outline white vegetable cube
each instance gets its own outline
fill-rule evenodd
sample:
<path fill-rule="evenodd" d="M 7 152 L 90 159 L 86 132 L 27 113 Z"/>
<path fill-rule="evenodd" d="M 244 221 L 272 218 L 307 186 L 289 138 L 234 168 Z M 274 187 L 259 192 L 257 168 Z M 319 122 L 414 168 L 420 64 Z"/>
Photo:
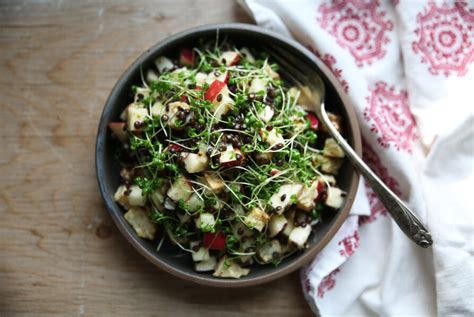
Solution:
<path fill-rule="evenodd" d="M 298 226 L 300 227 L 295 227 L 291 232 L 289 236 L 289 241 L 293 243 L 299 247 L 299 248 L 303 248 L 311 233 L 312 229 L 313 228 L 309 225 L 304 226 L 306 227 Z"/>
<path fill-rule="evenodd" d="M 207 229 L 212 228 L 215 226 L 216 222 L 213 214 L 209 213 L 201 213 L 198 219 L 196 219 L 196 226 L 201 229 Z"/>
<path fill-rule="evenodd" d="M 250 228 L 255 229 L 261 232 L 267 223 L 270 217 L 261 209 L 256 207 L 255 207 L 245 216 L 244 221 L 245 225 Z"/>
<path fill-rule="evenodd" d="M 189 198 L 193 192 L 192 187 L 188 181 L 184 176 L 180 176 L 173 182 L 167 192 L 167 196 L 173 200 L 174 201 L 178 201 L 181 199 L 186 202 Z"/>
<path fill-rule="evenodd" d="M 223 189 L 225 185 L 223 180 L 217 174 L 213 173 L 204 173 L 204 177 L 209 188 L 213 191 L 217 193 L 219 192 Z"/>
<path fill-rule="evenodd" d="M 118 187 L 114 195 L 114 200 L 124 207 L 125 209 L 129 209 L 130 207 L 128 200 L 128 196 L 124 194 L 127 190 L 127 187 L 124 185 L 122 185 Z"/>
<path fill-rule="evenodd" d="M 294 210 L 290 210 L 287 215 L 288 223 L 286 227 L 284 229 L 282 233 L 284 236 L 289 237 L 291 233 L 294 228 L 294 222 L 295 212 Z"/>
<path fill-rule="evenodd" d="M 240 54 L 244 59 L 250 63 L 255 63 L 255 59 L 253 55 L 252 55 L 250 51 L 247 47 L 244 47 L 240 49 Z"/>
<path fill-rule="evenodd" d="M 281 215 L 275 214 L 271 216 L 269 223 L 269 236 L 273 238 L 274 237 L 284 230 L 285 228 L 288 225 L 288 221 L 285 216 L 286 215 L 280 214 Z"/>
<path fill-rule="evenodd" d="M 205 82 L 209 84 L 210 85 L 216 80 L 223 82 L 226 82 L 226 79 L 228 75 L 227 71 L 226 71 L 222 73 L 218 72 L 212 72 L 208 74 Z"/>
<path fill-rule="evenodd" d="M 156 117 L 161 117 L 164 113 L 165 115 L 165 106 L 160 102 L 158 101 L 153 104 L 154 105 L 150 108 L 150 112 L 151 116 Z"/>
<path fill-rule="evenodd" d="M 297 198 L 297 207 L 306 211 L 311 211 L 315 206 L 316 205 L 315 200 L 318 196 L 319 194 L 317 189 L 318 187 L 318 181 L 313 181 L 310 187 L 304 185 L 302 190 L 299 194 Z"/>
<path fill-rule="evenodd" d="M 124 129 L 126 125 L 126 123 L 124 122 L 110 122 L 108 125 L 110 129 L 113 133 L 121 142 L 126 143 L 128 140 L 128 134 L 126 130 Z"/>
<path fill-rule="evenodd" d="M 313 155 L 313 165 L 314 165 L 322 171 L 322 172 L 330 174 L 337 174 L 339 170 L 343 163 L 343 160 L 339 158 L 335 158 L 322 155 L 318 154 Z"/>
<path fill-rule="evenodd" d="M 207 260 L 196 263 L 195 264 L 195 270 L 198 272 L 206 272 L 215 270 L 217 264 L 216 257 L 212 256 L 207 259 Z"/>
<path fill-rule="evenodd" d="M 183 153 L 184 161 L 185 168 L 187 172 L 191 174 L 194 173 L 198 173 L 204 171 L 208 166 L 209 160 L 206 154 L 207 153 L 198 152 L 200 153 Z"/>
<path fill-rule="evenodd" d="M 243 158 L 242 152 L 238 149 L 233 147 L 231 144 L 227 144 L 226 149 L 225 151 L 220 154 L 219 161 L 221 165 L 225 165 L 230 166 L 228 165 L 233 165 L 239 161 Z"/>
<path fill-rule="evenodd" d="M 271 261 L 274 257 L 275 252 L 279 255 L 281 254 L 282 250 L 282 249 L 279 241 L 275 239 L 272 240 L 261 245 L 256 249 L 257 256 L 264 262 L 267 263 Z"/>
<path fill-rule="evenodd" d="M 286 208 L 292 204 L 294 198 L 297 198 L 303 188 L 303 184 L 286 184 L 281 186 L 277 193 L 273 194 L 270 199 L 269 203 L 275 210 L 276 214 L 281 214 Z"/>
<path fill-rule="evenodd" d="M 249 90 L 249 93 L 257 93 L 261 91 L 266 92 L 267 86 L 267 82 L 265 79 L 259 78 L 254 78 L 251 82 Z"/>
<path fill-rule="evenodd" d="M 263 70 L 265 71 L 263 72 L 273 80 L 281 78 L 280 77 L 280 75 L 272 69 L 268 63 L 266 63 Z"/>
<path fill-rule="evenodd" d="M 213 104 L 214 112 L 214 116 L 219 120 L 221 119 L 223 115 L 232 110 L 234 104 L 232 99 L 229 94 L 229 91 L 227 85 L 222 88 L 220 92 L 212 102 Z M 221 95 L 221 97 L 218 96 Z"/>
<path fill-rule="evenodd" d="M 269 106 L 265 106 L 263 110 L 258 114 L 259 118 L 266 123 L 267 123 L 271 120 L 274 115 L 274 113 L 273 109 Z"/>
<path fill-rule="evenodd" d="M 146 74 L 146 81 L 150 83 L 151 82 L 157 81 L 158 80 L 158 76 L 157 75 L 153 70 L 149 69 Z"/>
<path fill-rule="evenodd" d="M 327 194 L 326 198 L 325 203 L 328 206 L 336 209 L 340 208 L 343 204 L 346 193 L 340 189 L 336 187 L 331 187 L 327 188 Z"/>
<path fill-rule="evenodd" d="M 219 59 L 222 62 L 227 66 L 231 66 L 236 64 L 240 59 L 240 56 L 238 52 L 234 51 L 226 51 L 222 53 Z"/>
<path fill-rule="evenodd" d="M 145 120 L 148 115 L 148 111 L 146 108 L 142 108 L 135 104 L 128 105 L 127 116 L 128 130 L 131 131 L 141 130 L 134 125 L 138 122 L 141 123 Z"/>
<path fill-rule="evenodd" d="M 155 206 L 158 206 L 163 207 L 163 203 L 165 202 L 165 195 L 163 195 L 160 191 L 156 190 L 152 193 L 151 192 L 150 198 L 152 202 Z"/>
<path fill-rule="evenodd" d="M 195 75 L 196 84 L 197 86 L 201 86 L 205 84 L 208 77 L 207 73 L 199 72 Z"/>
<path fill-rule="evenodd" d="M 323 174 L 318 178 L 321 182 L 327 183 L 332 186 L 335 186 L 336 184 L 336 179 L 333 175 Z"/>
<path fill-rule="evenodd" d="M 174 65 L 170 59 L 166 57 L 162 56 L 160 56 L 155 60 L 155 64 L 159 71 L 161 73 L 165 71 L 170 70 L 174 67 Z"/>
<path fill-rule="evenodd" d="M 128 196 L 128 201 L 131 206 L 145 206 L 146 202 L 146 200 L 144 196 L 140 187 L 136 185 L 132 185 L 129 189 L 130 190 L 130 194 Z"/>
<path fill-rule="evenodd" d="M 272 147 L 278 144 L 284 144 L 285 139 L 283 137 L 280 133 L 278 133 L 276 129 L 272 129 L 271 131 L 267 131 L 266 129 L 261 129 L 260 132 L 261 138 L 262 136 L 263 141 L 267 142 Z"/>
<path fill-rule="evenodd" d="M 323 155 L 330 157 L 340 158 L 344 158 L 345 154 L 343 150 L 342 149 L 333 138 L 328 138 L 325 140 L 325 144 L 323 150 Z"/>
<path fill-rule="evenodd" d="M 235 278 L 239 278 L 243 276 L 248 275 L 250 271 L 250 269 L 243 268 L 234 261 L 226 257 L 222 257 L 217 265 L 215 272 L 214 271 L 213 276 L 218 277 Z"/>
<path fill-rule="evenodd" d="M 178 101 L 177 102 L 173 102 L 167 105 L 168 109 L 167 114 L 169 118 L 167 123 L 169 127 L 177 129 L 180 128 L 191 120 L 191 116 L 187 116 L 186 121 L 184 122 L 179 122 L 181 121 L 178 117 L 178 113 L 183 111 L 186 110 L 190 109 L 190 105 L 184 102 Z"/>
<path fill-rule="evenodd" d="M 133 228 L 139 237 L 151 240 L 153 240 L 156 232 L 157 227 L 155 223 L 151 221 L 145 209 L 138 207 L 134 207 L 127 211 L 124 216 L 127 221 Z"/>
<path fill-rule="evenodd" d="M 192 258 L 194 262 L 205 261 L 209 259 L 210 259 L 209 251 L 210 250 L 201 246 L 197 251 L 193 251 L 193 253 L 192 254 Z M 191 241 L 190 244 L 190 248 L 193 250 L 194 250 L 195 247 L 200 244 L 199 242 L 195 241 Z"/>
<path fill-rule="evenodd" d="M 187 199 L 186 205 L 189 211 L 192 212 L 196 211 L 204 207 L 204 201 L 195 193 L 193 193 L 188 200 Z"/>

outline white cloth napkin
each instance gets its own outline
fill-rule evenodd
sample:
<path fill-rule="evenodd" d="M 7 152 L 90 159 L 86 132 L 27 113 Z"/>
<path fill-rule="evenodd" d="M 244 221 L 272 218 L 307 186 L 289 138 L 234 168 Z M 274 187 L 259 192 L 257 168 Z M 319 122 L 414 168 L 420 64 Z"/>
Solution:
<path fill-rule="evenodd" d="M 338 0 L 328 1 L 306 0 L 290 1 L 247 0 L 239 2 L 255 19 L 257 24 L 300 41 L 323 60 L 339 80 L 356 110 L 364 142 L 364 158 L 385 183 L 425 220 L 432 232 L 434 240 L 433 249 L 422 250 L 406 238 L 393 221 L 370 188 L 366 188 L 367 192 L 358 194 L 353 212 L 330 243 L 301 274 L 304 293 L 314 311 L 323 316 L 434 316 L 474 315 L 474 251 L 474 225 L 472 195 L 474 180 L 473 166 L 474 116 L 474 5 L 457 1 L 434 2 L 401 0 L 387 1 Z M 370 215 L 363 216 L 365 209 L 370 209 Z M 363 203 L 368 199 L 370 207 Z"/>

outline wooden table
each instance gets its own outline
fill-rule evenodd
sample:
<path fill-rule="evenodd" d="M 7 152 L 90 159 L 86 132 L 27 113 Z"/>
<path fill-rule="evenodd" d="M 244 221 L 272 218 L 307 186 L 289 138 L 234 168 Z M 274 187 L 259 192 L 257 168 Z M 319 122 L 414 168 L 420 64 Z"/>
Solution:
<path fill-rule="evenodd" d="M 234 2 L 221 0 L 197 1 L 174 0 L 158 1 L 63 1 L 4 1 L 0 1 L 0 115 L 2 143 L 0 151 L 0 315 L 68 316 L 72 315 L 105 316 L 117 315 L 204 316 L 307 316 L 311 313 L 304 299 L 296 273 L 269 284 L 252 288 L 228 290 L 203 287 L 179 280 L 157 269 L 136 252 L 120 234 L 103 206 L 95 179 L 94 152 L 96 129 L 103 105 L 113 85 L 125 68 L 144 50 L 172 33 L 201 24 L 233 21 L 252 22 Z"/>

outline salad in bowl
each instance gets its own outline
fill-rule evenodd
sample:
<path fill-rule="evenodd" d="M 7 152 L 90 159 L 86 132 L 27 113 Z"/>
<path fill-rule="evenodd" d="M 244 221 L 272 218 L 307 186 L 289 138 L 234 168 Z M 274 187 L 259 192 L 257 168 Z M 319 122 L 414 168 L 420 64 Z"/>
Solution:
<path fill-rule="evenodd" d="M 285 258 L 306 249 L 309 237 L 317 230 L 323 214 L 335 213 L 344 203 L 346 192 L 338 187 L 337 176 L 344 160 L 344 153 L 319 122 L 314 114 L 305 110 L 311 108 L 311 101 L 304 96 L 304 87 L 293 86 L 267 53 L 228 42 L 206 41 L 195 47 L 182 47 L 175 55 L 158 56 L 151 67 L 141 70 L 141 84 L 129 87 L 133 101 L 123 109 L 119 120 L 107 123 L 115 141 L 116 159 L 121 164 L 120 185 L 116 188 L 114 199 L 122 207 L 125 219 L 140 238 L 153 241 L 159 254 L 165 240 L 191 259 L 196 272 L 211 272 L 217 278 L 240 278 L 247 275 L 257 265 L 279 265 Z M 342 116 L 330 112 L 331 122 L 341 133 L 344 125 Z"/>

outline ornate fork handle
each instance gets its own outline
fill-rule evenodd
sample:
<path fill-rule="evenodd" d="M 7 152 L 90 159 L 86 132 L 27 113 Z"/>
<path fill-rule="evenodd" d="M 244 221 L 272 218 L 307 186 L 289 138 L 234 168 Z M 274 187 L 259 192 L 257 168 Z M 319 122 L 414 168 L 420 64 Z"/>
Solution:
<path fill-rule="evenodd" d="M 407 236 L 418 245 L 424 248 L 428 248 L 432 245 L 433 241 L 430 233 L 418 216 L 411 211 L 402 200 L 397 197 L 364 162 L 337 131 L 331 123 L 326 113 L 323 103 L 316 111 L 319 117 L 327 128 L 331 135 L 338 143 L 356 168 L 364 177 L 398 225 Z"/>

